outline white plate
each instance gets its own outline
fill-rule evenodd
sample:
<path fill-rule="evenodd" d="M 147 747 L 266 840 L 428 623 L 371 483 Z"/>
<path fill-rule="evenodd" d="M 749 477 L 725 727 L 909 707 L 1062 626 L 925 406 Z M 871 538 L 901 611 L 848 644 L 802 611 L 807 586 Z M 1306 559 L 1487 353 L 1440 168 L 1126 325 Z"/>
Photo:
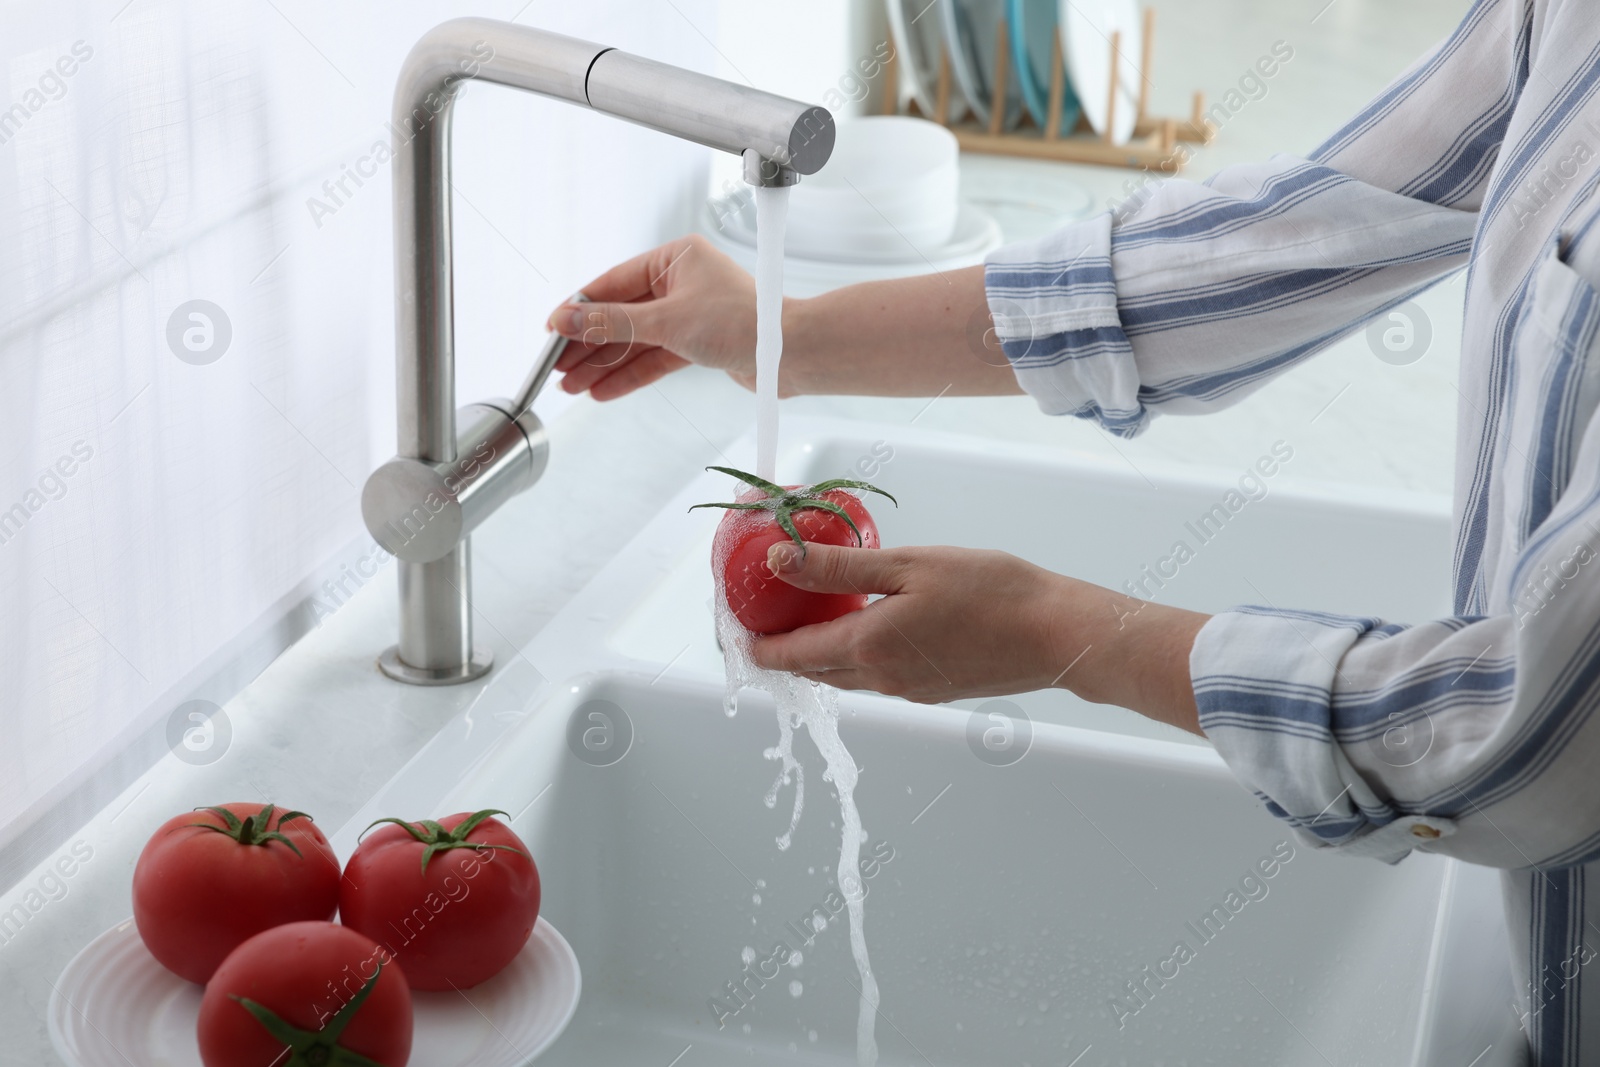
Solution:
<path fill-rule="evenodd" d="M 940 16 L 955 82 L 961 88 L 980 123 L 987 127 L 990 121 L 992 99 L 1003 94 L 1005 111 L 1003 129 L 1014 129 L 1020 122 L 1024 111 L 1021 97 L 1020 82 L 1014 70 L 1009 70 L 1004 87 L 996 92 L 993 78 L 1000 20 L 1004 10 L 1004 0 L 940 0 Z"/>
<path fill-rule="evenodd" d="M 962 195 L 969 203 L 993 215 L 1008 243 L 1036 239 L 1096 212 L 1094 198 L 1086 187 L 1062 174 L 1057 164 L 998 157 L 974 157 L 964 162 L 962 177 Z"/>
<path fill-rule="evenodd" d="M 940 14 L 935 8 L 949 0 L 886 0 L 887 14 L 899 58 L 901 99 L 914 99 L 924 117 L 937 119 L 937 84 L 940 58 L 943 48 Z M 958 121 L 964 116 L 966 101 L 958 85 L 954 87 L 949 99 L 947 121 Z"/>
<path fill-rule="evenodd" d="M 1142 50 L 1142 19 L 1136 0 L 1060 0 L 1060 19 L 1066 68 L 1085 116 L 1095 131 L 1104 135 L 1107 125 L 1111 71 L 1110 41 L 1113 31 L 1120 31 L 1117 97 L 1112 138 L 1119 145 L 1131 139 L 1137 122 L 1138 95 L 1142 76 L 1138 66 Z"/>
<path fill-rule="evenodd" d="M 203 989 L 170 973 L 146 950 L 131 918 L 96 938 L 70 962 L 54 985 L 48 1009 L 48 1026 L 53 1045 L 70 1067 L 201 1067 L 195 1032 Z M 555 928 L 540 918 L 526 947 L 499 976 L 465 993 L 414 993 L 415 1038 L 409 1063 L 422 1067 L 524 1067 L 559 1038 L 577 1008 L 581 986 L 579 963 L 572 949 Z"/>

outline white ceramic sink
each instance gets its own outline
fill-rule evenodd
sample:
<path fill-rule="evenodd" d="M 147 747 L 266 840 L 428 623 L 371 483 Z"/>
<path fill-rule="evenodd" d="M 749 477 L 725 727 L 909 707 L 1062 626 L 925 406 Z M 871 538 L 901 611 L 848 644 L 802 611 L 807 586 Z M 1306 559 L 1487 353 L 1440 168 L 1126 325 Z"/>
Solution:
<path fill-rule="evenodd" d="M 1208 746 L 1154 736 L 1132 716 L 1048 695 L 1017 698 L 1034 720 L 1031 747 L 1014 763 L 981 758 L 969 738 L 974 712 L 847 693 L 841 732 L 862 771 L 856 794 L 877 868 L 867 875 L 867 937 L 883 999 L 876 1032 L 885 1065 L 1336 1064 L 1478 1067 L 1517 1062 L 1495 876 L 1435 857 L 1415 856 L 1394 868 L 1305 850 L 1238 785 Z M 570 939 L 584 967 L 584 1000 L 571 1027 L 541 1063 L 699 1065 L 763 1062 L 853 1063 L 857 995 L 842 914 L 818 932 L 801 921 L 828 906 L 838 848 L 837 805 L 808 739 L 795 747 L 808 770 L 806 811 L 790 851 L 776 849 L 789 809 L 761 804 L 776 768 L 761 756 L 777 737 L 770 702 L 749 693 L 734 720 L 721 712 L 721 673 L 710 631 L 708 541 L 717 516 L 684 511 L 690 503 L 724 497 L 726 478 L 697 477 L 430 745 L 335 838 L 343 852 L 372 818 L 503 807 L 533 849 L 545 879 L 545 915 Z M 821 422 L 790 424 L 784 478 L 799 481 L 852 471 L 901 495 L 903 510 L 881 512 L 885 543 L 989 544 L 1109 585 L 1136 575 L 1227 487 L 1147 470 L 1143 475 L 896 429 L 889 461 L 870 473 L 856 463 L 889 435 Z M 1171 602 L 1214 608 L 1249 599 L 1416 617 L 1442 610 L 1444 520 L 1436 507 L 1338 503 L 1279 491 L 1246 507 L 1169 585 Z"/>

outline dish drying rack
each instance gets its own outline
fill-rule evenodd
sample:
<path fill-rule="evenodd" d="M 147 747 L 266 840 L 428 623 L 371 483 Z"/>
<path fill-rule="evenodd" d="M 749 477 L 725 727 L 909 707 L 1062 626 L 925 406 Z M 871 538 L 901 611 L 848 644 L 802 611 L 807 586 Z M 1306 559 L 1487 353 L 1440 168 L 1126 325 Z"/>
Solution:
<path fill-rule="evenodd" d="M 990 102 L 990 119 L 986 126 L 971 117 L 958 122 L 949 121 L 953 76 L 949 51 L 941 42 L 934 116 L 924 115 L 913 99 L 908 105 L 909 113 L 933 120 L 954 132 L 963 151 L 1178 173 L 1191 155 L 1180 143 L 1208 144 L 1216 133 L 1205 117 L 1205 92 L 1195 91 L 1188 120 L 1149 115 L 1147 106 L 1156 12 L 1146 7 L 1144 14 L 1136 124 L 1129 142 L 1118 144 L 1111 140 L 1119 101 L 1118 83 L 1121 66 L 1121 32 L 1114 30 L 1109 41 L 1111 76 L 1106 89 L 1109 95 L 1105 134 L 1096 133 L 1081 114 L 1075 130 L 1063 136 L 1060 130 L 1066 83 L 1065 57 L 1060 31 L 1054 35 L 1050 77 L 1050 105 L 1043 130 L 1025 111 L 1024 126 L 1006 132 L 1004 123 L 1011 54 L 1008 23 L 1003 13 L 999 19 L 992 80 L 997 98 Z M 899 114 L 898 53 L 886 63 L 883 114 Z"/>

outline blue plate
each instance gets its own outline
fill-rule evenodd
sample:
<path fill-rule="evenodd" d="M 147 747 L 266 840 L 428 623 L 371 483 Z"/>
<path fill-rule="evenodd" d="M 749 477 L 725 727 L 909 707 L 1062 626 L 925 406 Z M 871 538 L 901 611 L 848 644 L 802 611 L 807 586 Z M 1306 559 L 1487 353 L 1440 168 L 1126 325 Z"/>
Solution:
<path fill-rule="evenodd" d="M 1059 34 L 1059 0 L 1008 0 L 1007 14 L 1013 57 L 1024 101 L 1029 112 L 1040 129 L 1044 129 L 1048 120 L 1050 101 L 1051 68 L 1054 44 Z M 1070 134 L 1077 125 L 1081 112 L 1080 103 L 1072 88 L 1070 79 L 1065 78 L 1059 133 Z"/>

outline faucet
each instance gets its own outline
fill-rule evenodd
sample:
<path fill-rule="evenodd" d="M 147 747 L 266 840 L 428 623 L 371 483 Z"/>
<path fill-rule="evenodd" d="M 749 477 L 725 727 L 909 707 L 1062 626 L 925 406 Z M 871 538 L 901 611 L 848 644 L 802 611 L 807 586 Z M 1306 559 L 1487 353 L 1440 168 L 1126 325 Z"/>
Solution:
<path fill-rule="evenodd" d="M 762 186 L 787 186 L 820 169 L 833 151 L 835 124 L 828 110 L 566 36 L 489 19 L 461 18 L 438 25 L 416 44 L 402 66 L 393 101 L 393 127 L 412 138 L 395 152 L 393 163 L 396 307 L 398 454 L 372 472 L 362 492 L 363 519 L 374 540 L 397 558 L 399 575 L 399 641 L 378 658 L 383 673 L 401 682 L 423 685 L 459 684 L 481 677 L 493 667 L 492 653 L 473 642 L 470 533 L 501 505 L 539 480 L 548 462 L 549 442 L 544 427 L 528 407 L 559 356 L 565 341 L 551 339 L 515 400 L 490 400 L 456 409 L 451 238 L 451 113 L 456 94 L 472 78 L 556 98 L 742 157 L 745 181 Z"/>

